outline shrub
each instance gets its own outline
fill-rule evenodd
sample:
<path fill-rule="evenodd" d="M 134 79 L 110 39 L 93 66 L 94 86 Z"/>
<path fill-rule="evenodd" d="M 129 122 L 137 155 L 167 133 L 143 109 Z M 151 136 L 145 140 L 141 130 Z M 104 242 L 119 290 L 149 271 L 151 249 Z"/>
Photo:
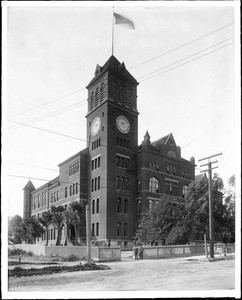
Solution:
<path fill-rule="evenodd" d="M 28 251 L 28 252 L 24 250 L 20 249 L 11 249 L 13 250 L 8 249 L 8 255 L 11 256 L 17 256 L 21 255 L 26 256 L 33 256 L 33 252 L 32 251 Z"/>
<path fill-rule="evenodd" d="M 70 255 L 62 258 L 62 261 L 66 262 L 70 261 L 68 262 L 76 261 L 80 260 L 80 258 L 73 254 Z"/>

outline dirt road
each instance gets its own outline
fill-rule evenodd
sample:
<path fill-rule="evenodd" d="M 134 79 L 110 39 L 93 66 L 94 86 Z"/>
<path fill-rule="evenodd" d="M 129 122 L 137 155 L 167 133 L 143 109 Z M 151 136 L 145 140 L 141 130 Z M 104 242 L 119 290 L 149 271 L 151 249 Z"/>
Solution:
<path fill-rule="evenodd" d="M 104 263 L 109 266 L 112 270 L 76 272 L 39 276 L 16 278 L 9 278 L 9 291 L 13 292 L 36 291 L 131 291 L 181 291 L 204 290 L 230 290 L 235 288 L 235 260 L 232 259 L 210 262 L 206 259 L 191 257 L 185 258 L 141 260 L 136 261 L 127 258 L 119 262 Z"/>

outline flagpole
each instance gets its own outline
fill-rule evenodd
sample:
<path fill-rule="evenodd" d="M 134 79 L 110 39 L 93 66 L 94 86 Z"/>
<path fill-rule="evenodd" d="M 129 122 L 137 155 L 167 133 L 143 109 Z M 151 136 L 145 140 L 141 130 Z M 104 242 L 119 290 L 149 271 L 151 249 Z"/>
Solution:
<path fill-rule="evenodd" d="M 113 52 L 114 48 L 113 50 L 114 46 L 114 7 L 113 7 L 112 22 L 112 54 L 113 56 Z"/>

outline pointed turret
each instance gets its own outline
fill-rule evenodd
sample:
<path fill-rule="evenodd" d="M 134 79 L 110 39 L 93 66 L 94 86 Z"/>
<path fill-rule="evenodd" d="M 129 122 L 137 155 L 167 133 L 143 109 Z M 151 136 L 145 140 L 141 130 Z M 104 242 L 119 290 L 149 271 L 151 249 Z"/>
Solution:
<path fill-rule="evenodd" d="M 24 190 L 24 194 L 23 209 L 23 216 L 24 218 L 32 216 L 31 215 L 31 193 L 36 189 L 30 179 L 23 189 Z"/>

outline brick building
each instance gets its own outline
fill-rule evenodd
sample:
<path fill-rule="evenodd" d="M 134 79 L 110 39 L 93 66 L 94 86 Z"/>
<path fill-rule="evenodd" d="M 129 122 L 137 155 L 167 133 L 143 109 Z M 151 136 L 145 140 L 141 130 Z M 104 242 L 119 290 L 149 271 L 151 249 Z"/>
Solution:
<path fill-rule="evenodd" d="M 172 133 L 154 142 L 150 142 L 150 137 L 147 131 L 142 143 L 138 146 L 138 138 L 137 81 L 127 70 L 124 63 L 121 63 L 112 55 L 102 67 L 98 65 L 95 70 L 94 77 L 87 86 L 88 94 L 88 111 L 86 116 L 87 126 L 87 147 L 81 151 L 59 164 L 59 176 L 36 190 L 32 183 L 28 182 L 24 189 L 24 215 L 34 215 L 38 217 L 53 205 L 62 205 L 66 207 L 72 201 L 88 200 L 90 204 L 91 210 L 91 230 L 93 239 L 106 242 L 110 240 L 112 244 L 120 244 L 125 247 L 132 243 L 136 228 L 141 216 L 149 210 L 156 201 L 162 201 L 162 196 L 169 194 L 174 202 L 182 201 L 186 196 L 187 187 L 191 181 L 195 179 L 195 161 L 193 157 L 189 161 L 182 158 L 180 147 L 176 145 Z M 54 228 L 49 228 L 50 244 L 55 245 L 56 233 Z M 62 244 L 66 244 L 66 228 L 63 227 Z M 83 224 L 82 237 L 85 240 L 85 224 Z M 73 229 L 71 233 L 72 239 L 76 233 Z M 44 242 L 46 235 L 37 242 Z"/>

